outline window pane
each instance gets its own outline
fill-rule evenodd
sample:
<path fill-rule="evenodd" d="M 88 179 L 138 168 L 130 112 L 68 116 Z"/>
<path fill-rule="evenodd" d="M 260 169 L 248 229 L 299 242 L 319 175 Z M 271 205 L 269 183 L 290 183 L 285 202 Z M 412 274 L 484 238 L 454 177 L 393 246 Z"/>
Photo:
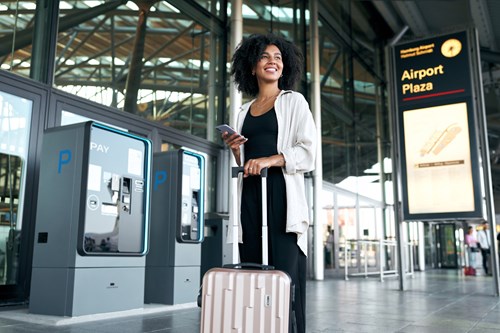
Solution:
<path fill-rule="evenodd" d="M 32 109 L 32 101 L 0 91 L 0 284 L 16 284 L 19 264 L 19 255 L 21 235 L 25 184 L 27 163 L 28 143 Z"/>
<path fill-rule="evenodd" d="M 36 1 L 5 1 L 0 4 L 0 69 L 11 71 L 22 76 L 29 77 L 31 61 L 32 33 L 31 29 L 34 20 Z"/>
<path fill-rule="evenodd" d="M 218 84 L 214 72 L 218 68 L 216 56 L 220 39 L 206 27 L 206 22 L 197 22 L 166 1 L 154 2 L 151 7 L 138 7 L 131 1 L 113 8 L 107 8 L 105 1 L 64 1 L 65 7 L 60 9 L 60 23 L 76 15 L 88 15 L 89 19 L 59 33 L 55 75 L 55 84 L 58 88 L 104 105 L 115 107 L 168 126 L 176 128 L 197 136 L 210 139 L 208 128 L 213 128 L 218 102 L 218 92 L 210 100 L 208 92 Z"/>

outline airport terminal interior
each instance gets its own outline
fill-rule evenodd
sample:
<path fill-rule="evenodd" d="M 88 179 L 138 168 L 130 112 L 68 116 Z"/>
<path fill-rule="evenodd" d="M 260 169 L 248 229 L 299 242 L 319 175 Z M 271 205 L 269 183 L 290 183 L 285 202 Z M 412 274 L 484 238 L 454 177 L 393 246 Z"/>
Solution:
<path fill-rule="evenodd" d="M 183 0 L 31 1 L 9 0 L 0 3 L 0 332 L 199 332 L 200 314 L 197 299 L 205 272 L 234 260 L 225 230 L 231 222 L 230 153 L 215 126 L 233 122 L 236 109 L 251 97 L 237 93 L 230 75 L 232 53 L 242 38 L 255 34 L 273 33 L 289 39 L 302 51 L 305 60 L 301 80 L 295 89 L 307 99 L 321 137 L 315 171 L 305 174 L 305 185 L 311 220 L 308 237 L 306 332 L 500 332 L 500 291 L 496 218 L 500 209 L 500 117 L 500 23 L 494 15 L 500 11 L 499 0 L 416 1 L 350 0 Z M 467 232 L 477 239 L 488 228 L 489 253 L 470 249 Z"/>

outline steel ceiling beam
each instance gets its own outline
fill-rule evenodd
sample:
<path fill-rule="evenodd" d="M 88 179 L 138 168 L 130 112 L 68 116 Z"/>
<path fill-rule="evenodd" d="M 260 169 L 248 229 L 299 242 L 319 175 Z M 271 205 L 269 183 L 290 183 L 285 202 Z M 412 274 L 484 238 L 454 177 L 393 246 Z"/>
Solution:
<path fill-rule="evenodd" d="M 114 0 L 112 1 L 108 1 L 101 5 L 84 10 L 79 11 L 74 14 L 68 15 L 61 17 L 59 21 L 58 32 L 62 32 L 79 25 L 100 15 L 105 14 L 110 11 L 127 2 L 127 0 Z M 13 41 L 13 32 L 0 38 L 0 56 L 5 56 L 12 52 L 13 42 L 14 42 L 14 50 L 18 50 L 23 48 L 32 44 L 33 40 L 34 27 L 32 26 L 21 31 L 16 32 L 15 40 Z"/>
<path fill-rule="evenodd" d="M 364 69 L 372 75 L 375 79 L 381 83 L 386 82 L 384 78 L 379 76 L 373 69 L 374 66 L 370 63 L 370 59 L 362 56 L 362 50 L 356 43 L 350 35 L 346 33 L 342 26 L 336 19 L 328 10 L 321 1 L 319 4 L 319 15 L 322 20 L 322 29 L 328 29 L 328 31 L 334 34 L 338 38 L 339 44 L 351 50 L 354 58 L 362 65 Z"/>
<path fill-rule="evenodd" d="M 139 16 L 137 24 L 137 30 L 135 35 L 134 46 L 128 72 L 125 89 L 125 96 L 124 111 L 132 113 L 136 113 L 137 105 L 138 91 L 139 91 L 142 78 L 143 59 L 144 53 L 147 21 L 148 15 L 153 5 L 156 1 L 135 1 L 135 2 L 139 8 Z"/>
<path fill-rule="evenodd" d="M 492 50 L 496 50 L 497 48 L 491 20 L 490 18 L 491 16 L 487 5 L 486 0 L 470 0 L 469 3 L 470 12 L 479 36 L 481 46 L 489 47 Z"/>
<path fill-rule="evenodd" d="M 394 8 L 391 4 L 391 2 L 385 1 L 376 1 L 372 0 L 372 2 L 375 7 L 379 12 L 394 33 L 398 32 L 403 28 L 403 24 L 396 13 Z"/>
<path fill-rule="evenodd" d="M 415 36 L 429 36 L 430 32 L 428 27 L 421 12 L 417 6 L 414 1 L 393 1 L 394 6 L 398 9 L 400 15 L 408 25 L 412 31 Z"/>
<path fill-rule="evenodd" d="M 496 52 L 483 48 L 481 48 L 480 51 L 481 61 L 484 61 L 490 63 L 500 64 L 500 52 Z"/>
<path fill-rule="evenodd" d="M 200 5 L 196 1 L 192 0 L 169 0 L 169 3 L 175 7 L 185 15 L 189 17 L 207 29 L 213 32 L 218 36 L 223 36 L 226 32 L 226 28 L 223 21 Z"/>

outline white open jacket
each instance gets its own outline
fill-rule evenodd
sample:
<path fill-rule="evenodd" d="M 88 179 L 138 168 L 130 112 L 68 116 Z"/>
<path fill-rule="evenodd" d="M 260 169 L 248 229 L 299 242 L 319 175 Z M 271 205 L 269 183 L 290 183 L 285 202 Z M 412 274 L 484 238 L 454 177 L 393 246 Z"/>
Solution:
<path fill-rule="evenodd" d="M 279 94 L 274 104 L 277 118 L 278 128 L 277 148 L 278 154 L 283 154 L 285 161 L 285 167 L 282 167 L 286 186 L 287 210 L 286 232 L 292 232 L 297 234 L 297 243 L 302 252 L 307 256 L 307 232 L 309 225 L 309 212 L 305 194 L 304 173 L 312 171 L 315 165 L 316 145 L 316 127 L 307 102 L 302 94 L 287 89 Z M 244 120 L 249 110 L 250 105 L 256 100 L 252 100 L 242 106 L 237 118 L 236 130 L 241 133 Z M 238 187 L 238 204 L 240 205 L 242 186 L 241 178 Z M 243 146 L 241 146 L 241 161 L 245 161 Z M 241 241 L 241 227 L 239 235 Z"/>

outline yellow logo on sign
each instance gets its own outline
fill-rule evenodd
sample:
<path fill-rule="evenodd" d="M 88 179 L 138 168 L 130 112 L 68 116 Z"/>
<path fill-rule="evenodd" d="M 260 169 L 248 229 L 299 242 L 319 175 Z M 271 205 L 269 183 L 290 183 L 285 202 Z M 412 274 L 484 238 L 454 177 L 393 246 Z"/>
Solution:
<path fill-rule="evenodd" d="M 450 58 L 454 57 L 460 53 L 462 48 L 462 46 L 461 42 L 457 39 L 452 38 L 447 40 L 442 44 L 441 48 L 441 52 L 445 57 Z"/>

